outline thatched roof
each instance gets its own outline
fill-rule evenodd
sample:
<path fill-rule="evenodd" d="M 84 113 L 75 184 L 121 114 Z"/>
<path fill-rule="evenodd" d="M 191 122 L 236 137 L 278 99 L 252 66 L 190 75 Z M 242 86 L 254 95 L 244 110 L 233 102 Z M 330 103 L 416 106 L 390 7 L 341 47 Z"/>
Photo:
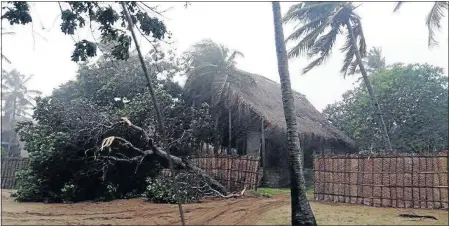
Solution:
<path fill-rule="evenodd" d="M 238 69 L 239 76 L 244 77 L 251 77 L 255 81 L 249 82 L 239 81 L 239 84 L 233 85 L 233 93 L 237 98 L 239 103 L 242 103 L 248 107 L 254 112 L 267 121 L 271 128 L 285 131 L 286 127 L 281 96 L 280 84 L 259 75 L 252 74 Z M 306 99 L 304 95 L 294 91 L 295 103 L 299 126 L 299 133 L 302 135 L 313 135 L 328 140 L 335 140 L 350 144 L 355 144 L 350 138 L 330 124 L 322 114 Z M 189 84 L 190 88 L 197 87 L 211 86 L 212 80 L 203 79 L 194 82 L 199 82 L 203 84 Z M 202 97 L 196 96 L 200 101 L 204 101 L 210 97 L 205 97 L 203 92 Z M 231 102 L 236 103 L 236 101 Z M 233 82 L 234 80 L 229 81 Z"/>

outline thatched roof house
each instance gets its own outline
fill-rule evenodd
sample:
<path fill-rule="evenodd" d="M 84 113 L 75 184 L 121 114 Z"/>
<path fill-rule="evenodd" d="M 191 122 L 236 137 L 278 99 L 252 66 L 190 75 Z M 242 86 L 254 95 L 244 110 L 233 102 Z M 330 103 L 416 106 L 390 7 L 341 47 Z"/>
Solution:
<path fill-rule="evenodd" d="M 236 148 L 239 154 L 260 155 L 262 132 L 262 124 L 264 124 L 264 136 L 267 162 L 265 167 L 274 168 L 284 168 L 283 172 L 286 172 L 287 160 L 288 156 L 285 145 L 285 137 L 286 125 L 283 111 L 280 84 L 259 75 L 249 73 L 241 70 L 237 70 L 238 75 L 229 80 L 230 91 L 218 107 L 221 108 L 220 126 L 224 130 L 222 146 L 228 146 L 228 121 L 229 117 L 227 113 L 231 107 L 232 134 L 231 147 Z M 295 101 L 301 144 L 305 154 L 306 167 L 310 165 L 310 157 L 312 153 L 333 152 L 352 152 L 354 142 L 342 132 L 335 128 L 301 93 L 294 92 Z M 213 99 L 214 92 L 211 87 L 214 87 L 214 79 L 202 79 L 187 80 L 185 88 L 187 94 L 194 103 L 209 102 Z M 281 186 L 284 182 L 279 182 Z M 285 183 L 286 178 L 282 179 Z"/>
<path fill-rule="evenodd" d="M 270 126 L 282 130 L 286 130 L 286 125 L 283 110 L 283 105 L 281 97 L 281 90 L 279 84 L 269 79 L 262 76 L 241 71 L 242 74 L 246 74 L 254 78 L 255 82 L 253 86 L 246 87 L 238 92 L 249 107 L 268 122 Z M 308 101 L 304 95 L 297 92 L 294 92 L 295 103 L 299 128 L 299 132 L 301 135 L 321 137 L 325 140 L 335 140 L 350 144 L 354 142 L 343 133 L 330 124 L 326 118 Z"/>

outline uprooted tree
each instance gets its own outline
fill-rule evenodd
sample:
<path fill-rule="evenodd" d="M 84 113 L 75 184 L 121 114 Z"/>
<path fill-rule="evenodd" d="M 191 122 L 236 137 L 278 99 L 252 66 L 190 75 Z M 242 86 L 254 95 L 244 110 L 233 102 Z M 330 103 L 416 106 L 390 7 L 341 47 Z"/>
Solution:
<path fill-rule="evenodd" d="M 184 157 L 195 153 L 200 139 L 208 138 L 204 131 L 210 131 L 212 125 L 208 105 L 189 106 L 184 102 L 181 87 L 170 78 L 180 70 L 171 54 L 162 54 L 155 51 L 144 61 L 154 67 L 159 67 L 165 71 L 165 78 L 157 79 L 157 72 L 152 74 L 155 80 L 155 93 L 162 106 L 161 110 L 166 120 L 165 131 L 169 131 L 166 147 L 159 131 L 155 129 L 156 119 L 149 92 L 143 81 L 136 56 L 132 56 L 128 62 L 114 62 L 110 59 L 102 58 L 94 64 L 80 66 L 76 80 L 70 81 L 55 90 L 52 95 L 38 99 L 33 117 L 37 123 L 27 122 L 19 125 L 19 135 L 26 145 L 30 160 L 29 168 L 20 173 L 19 182 L 18 199 L 25 201 L 48 201 L 59 202 L 63 201 L 102 200 L 131 197 L 145 192 L 148 187 L 147 179 L 156 180 L 162 167 L 167 167 L 169 157 L 177 169 L 185 169 L 203 182 L 200 187 L 206 187 L 217 196 L 228 196 L 226 189 L 202 170 L 188 164 Z M 156 63 L 154 54 L 161 56 Z M 173 155 L 166 153 L 168 147 Z"/>

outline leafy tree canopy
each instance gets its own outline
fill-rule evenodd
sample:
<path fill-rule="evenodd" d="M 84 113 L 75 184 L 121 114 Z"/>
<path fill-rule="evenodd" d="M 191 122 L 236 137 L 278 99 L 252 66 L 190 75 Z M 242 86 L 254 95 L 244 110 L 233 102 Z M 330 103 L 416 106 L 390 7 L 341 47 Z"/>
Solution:
<path fill-rule="evenodd" d="M 116 9 L 118 5 L 111 4 L 107 2 L 103 3 L 94 1 L 90 2 L 84 2 L 58 2 L 61 13 L 61 22 L 60 27 L 62 32 L 67 35 L 74 35 L 77 30 L 88 26 L 91 30 L 93 26 L 98 27 L 101 38 L 100 42 L 110 43 L 114 43 L 111 54 L 115 59 L 125 60 L 129 58 L 129 51 L 132 39 L 129 33 L 127 22 L 123 8 Z M 156 17 L 151 15 L 158 14 L 157 9 L 149 6 L 141 2 L 126 2 L 126 7 L 134 24 L 136 24 L 140 33 L 146 37 L 151 37 L 155 39 L 160 40 L 167 36 L 170 38 L 170 34 L 167 30 L 165 24 Z M 6 19 L 12 25 L 24 25 L 33 21 L 30 11 L 30 7 L 27 2 L 11 1 L 3 6 L 1 20 Z M 89 58 L 97 55 L 98 42 L 95 40 L 92 41 L 84 39 L 76 41 L 74 50 L 71 59 L 76 62 L 85 61 Z"/>
<path fill-rule="evenodd" d="M 379 96 L 378 100 L 384 109 L 388 109 L 384 115 L 386 124 L 391 136 L 391 141 L 395 150 L 406 152 L 439 151 L 448 147 L 448 80 L 441 68 L 425 64 L 413 64 L 409 65 L 395 64 L 390 67 L 382 69 L 371 75 L 373 85 Z M 371 109 L 369 94 L 364 86 L 360 85 L 345 93 L 342 101 L 327 106 L 323 113 L 332 123 L 350 136 L 359 144 L 361 149 L 378 151 L 382 149 L 381 131 L 377 129 L 376 121 Z"/>

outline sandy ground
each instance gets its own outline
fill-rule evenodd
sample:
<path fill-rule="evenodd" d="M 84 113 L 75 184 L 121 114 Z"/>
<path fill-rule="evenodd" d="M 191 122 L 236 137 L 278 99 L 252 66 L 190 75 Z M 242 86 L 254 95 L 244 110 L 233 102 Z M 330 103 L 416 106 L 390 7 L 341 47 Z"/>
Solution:
<path fill-rule="evenodd" d="M 177 205 L 153 204 L 149 203 L 142 199 L 118 200 L 110 202 L 87 202 L 71 204 L 19 203 L 10 198 L 11 190 L 2 190 L 2 224 L 7 225 L 52 225 L 61 224 L 65 225 L 69 224 L 112 225 L 157 225 L 180 224 L 179 214 Z M 242 225 L 255 224 L 265 212 L 278 208 L 289 203 L 287 197 L 281 196 L 274 198 L 252 197 L 224 200 L 207 200 L 201 203 L 195 204 L 187 204 L 183 205 L 185 215 L 186 223 L 191 225 L 218 224 L 233 224 Z"/>
<path fill-rule="evenodd" d="M 3 225 L 99 225 L 180 225 L 179 214 L 177 205 L 152 204 L 142 199 L 118 200 L 110 202 L 88 202 L 69 204 L 19 203 L 10 198 L 11 190 L 2 190 L 2 216 L 1 220 Z M 208 200 L 201 203 L 183 205 L 186 221 L 190 225 L 281 225 L 290 224 L 290 203 L 288 195 L 280 194 L 270 198 L 260 197 L 246 197 L 237 199 L 219 200 Z M 319 225 L 448 225 L 448 210 L 434 210 L 387 208 L 382 208 L 340 203 L 324 203 L 311 201 L 310 203 Z M 398 217 L 398 213 L 413 213 L 421 215 L 434 215 L 439 220 L 407 219 Z"/>

